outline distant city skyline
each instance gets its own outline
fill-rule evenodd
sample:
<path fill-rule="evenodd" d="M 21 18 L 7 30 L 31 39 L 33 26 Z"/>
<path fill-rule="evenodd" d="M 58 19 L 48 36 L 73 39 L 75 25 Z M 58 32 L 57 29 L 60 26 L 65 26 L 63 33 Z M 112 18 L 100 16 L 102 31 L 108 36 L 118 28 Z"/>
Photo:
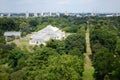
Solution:
<path fill-rule="evenodd" d="M 17 13 L 29 11 L 27 12 L 35 12 L 35 11 L 39 13 L 40 12 L 64 12 L 66 11 L 70 13 L 71 12 L 75 13 L 86 12 L 101 13 L 120 13 L 120 0 L 10 0 L 12 1 L 8 0 L 0 0 L 0 10 L 1 14 L 3 12 L 15 12 Z"/>

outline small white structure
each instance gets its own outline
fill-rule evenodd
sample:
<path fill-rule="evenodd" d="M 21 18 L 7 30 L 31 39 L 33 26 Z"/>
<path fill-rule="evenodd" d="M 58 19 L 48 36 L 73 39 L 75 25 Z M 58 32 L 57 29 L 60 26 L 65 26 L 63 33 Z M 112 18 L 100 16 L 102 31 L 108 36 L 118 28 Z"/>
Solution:
<path fill-rule="evenodd" d="M 41 30 L 37 32 L 32 35 L 30 40 L 29 43 L 29 44 L 33 45 L 37 45 L 44 44 L 45 46 L 45 42 L 51 39 L 59 39 L 59 40 L 63 38 L 65 38 L 65 32 L 61 31 L 59 28 L 51 26 L 52 25 L 48 25 L 48 26 Z"/>
<path fill-rule="evenodd" d="M 21 37 L 21 32 L 5 32 L 4 34 L 6 42 L 8 39 L 8 37 L 10 37 L 14 36 L 16 38 L 20 37 L 19 38 Z"/>

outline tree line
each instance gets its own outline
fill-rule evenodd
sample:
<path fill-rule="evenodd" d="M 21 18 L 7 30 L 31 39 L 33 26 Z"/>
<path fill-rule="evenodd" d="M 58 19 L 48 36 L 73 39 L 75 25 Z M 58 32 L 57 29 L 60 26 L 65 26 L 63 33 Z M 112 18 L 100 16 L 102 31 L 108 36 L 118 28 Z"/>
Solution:
<path fill-rule="evenodd" d="M 120 21 L 119 23 L 120 17 L 113 17 L 111 18 L 96 18 L 96 20 L 92 20 L 91 18 L 90 31 L 91 31 L 90 34 L 92 53 L 93 53 L 92 55 L 92 59 L 93 65 L 95 69 L 94 76 L 97 80 L 119 80 L 120 78 L 119 73 L 120 75 L 120 55 L 119 51 L 120 47 L 119 48 L 120 43 L 119 45 L 120 39 L 119 35 L 120 29 L 119 30 L 120 26 Z"/>

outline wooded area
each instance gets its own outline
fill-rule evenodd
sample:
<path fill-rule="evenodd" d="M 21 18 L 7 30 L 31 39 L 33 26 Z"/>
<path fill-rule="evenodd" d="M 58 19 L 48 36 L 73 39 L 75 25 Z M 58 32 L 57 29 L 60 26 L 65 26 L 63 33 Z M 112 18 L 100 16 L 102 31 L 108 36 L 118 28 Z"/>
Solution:
<path fill-rule="evenodd" d="M 0 18 L 0 71 L 0 80 L 85 80 L 83 79 L 84 65 L 84 55 L 86 52 L 86 47 L 85 34 L 87 27 L 87 21 L 89 21 L 90 35 L 90 40 L 92 52 L 92 56 L 91 54 L 90 58 L 92 61 L 93 66 L 95 70 L 94 75 L 93 77 L 97 80 L 119 80 L 120 78 L 120 25 L 120 17 L 76 17 L 64 16 L 62 17 L 52 17 L 30 18 L 26 18 L 28 19 L 20 18 Z M 39 31 L 41 29 L 45 27 L 50 24 L 57 27 L 70 34 L 66 39 L 62 40 L 51 40 L 47 42 L 46 46 L 42 45 L 36 46 L 30 46 L 31 51 L 27 50 L 24 48 L 19 47 L 14 43 L 10 43 L 5 41 L 3 34 L 6 31 L 21 31 L 22 33 L 22 37 L 24 37 L 28 34 L 30 34 L 35 31 Z"/>

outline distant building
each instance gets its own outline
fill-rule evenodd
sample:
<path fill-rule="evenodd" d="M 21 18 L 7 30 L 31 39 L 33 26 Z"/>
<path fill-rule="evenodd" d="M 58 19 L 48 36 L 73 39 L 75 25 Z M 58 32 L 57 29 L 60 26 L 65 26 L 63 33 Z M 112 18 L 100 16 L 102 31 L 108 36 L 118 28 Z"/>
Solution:
<path fill-rule="evenodd" d="M 48 25 L 48 26 L 41 30 L 32 35 L 30 40 L 29 43 L 29 44 L 33 45 L 37 45 L 44 44 L 45 46 L 45 42 L 51 39 L 59 39 L 59 40 L 66 37 L 64 36 L 66 35 L 65 32 L 61 31 L 59 28 L 51 26 L 52 25 Z"/>
<path fill-rule="evenodd" d="M 95 13 L 91 13 L 91 16 L 96 16 Z"/>
<path fill-rule="evenodd" d="M 79 14 L 77 14 L 76 17 L 83 17 Z"/>
<path fill-rule="evenodd" d="M 27 10 L 26 14 L 26 18 L 30 17 L 29 16 L 29 12 Z"/>
<path fill-rule="evenodd" d="M 113 14 L 107 14 L 106 17 L 113 17 Z"/>
<path fill-rule="evenodd" d="M 11 15 L 12 14 L 8 13 L 7 17 L 11 17 Z"/>
<path fill-rule="evenodd" d="M 34 13 L 34 17 L 38 17 L 38 15 L 36 11 Z"/>
<path fill-rule="evenodd" d="M 4 15 L 5 14 L 1 14 L 0 17 L 3 17 Z"/>
<path fill-rule="evenodd" d="M 52 16 L 52 12 L 49 12 L 49 16 Z"/>
<path fill-rule="evenodd" d="M 6 41 L 8 41 L 8 38 L 11 37 L 20 38 L 21 36 L 21 32 L 5 32 L 4 35 Z"/>
<path fill-rule="evenodd" d="M 44 15 L 44 13 L 42 11 L 41 14 L 42 18 Z"/>
<path fill-rule="evenodd" d="M 64 15 L 68 16 L 69 15 L 67 11 L 65 11 Z"/>
<path fill-rule="evenodd" d="M 60 14 L 58 11 L 56 14 L 59 18 Z"/>

